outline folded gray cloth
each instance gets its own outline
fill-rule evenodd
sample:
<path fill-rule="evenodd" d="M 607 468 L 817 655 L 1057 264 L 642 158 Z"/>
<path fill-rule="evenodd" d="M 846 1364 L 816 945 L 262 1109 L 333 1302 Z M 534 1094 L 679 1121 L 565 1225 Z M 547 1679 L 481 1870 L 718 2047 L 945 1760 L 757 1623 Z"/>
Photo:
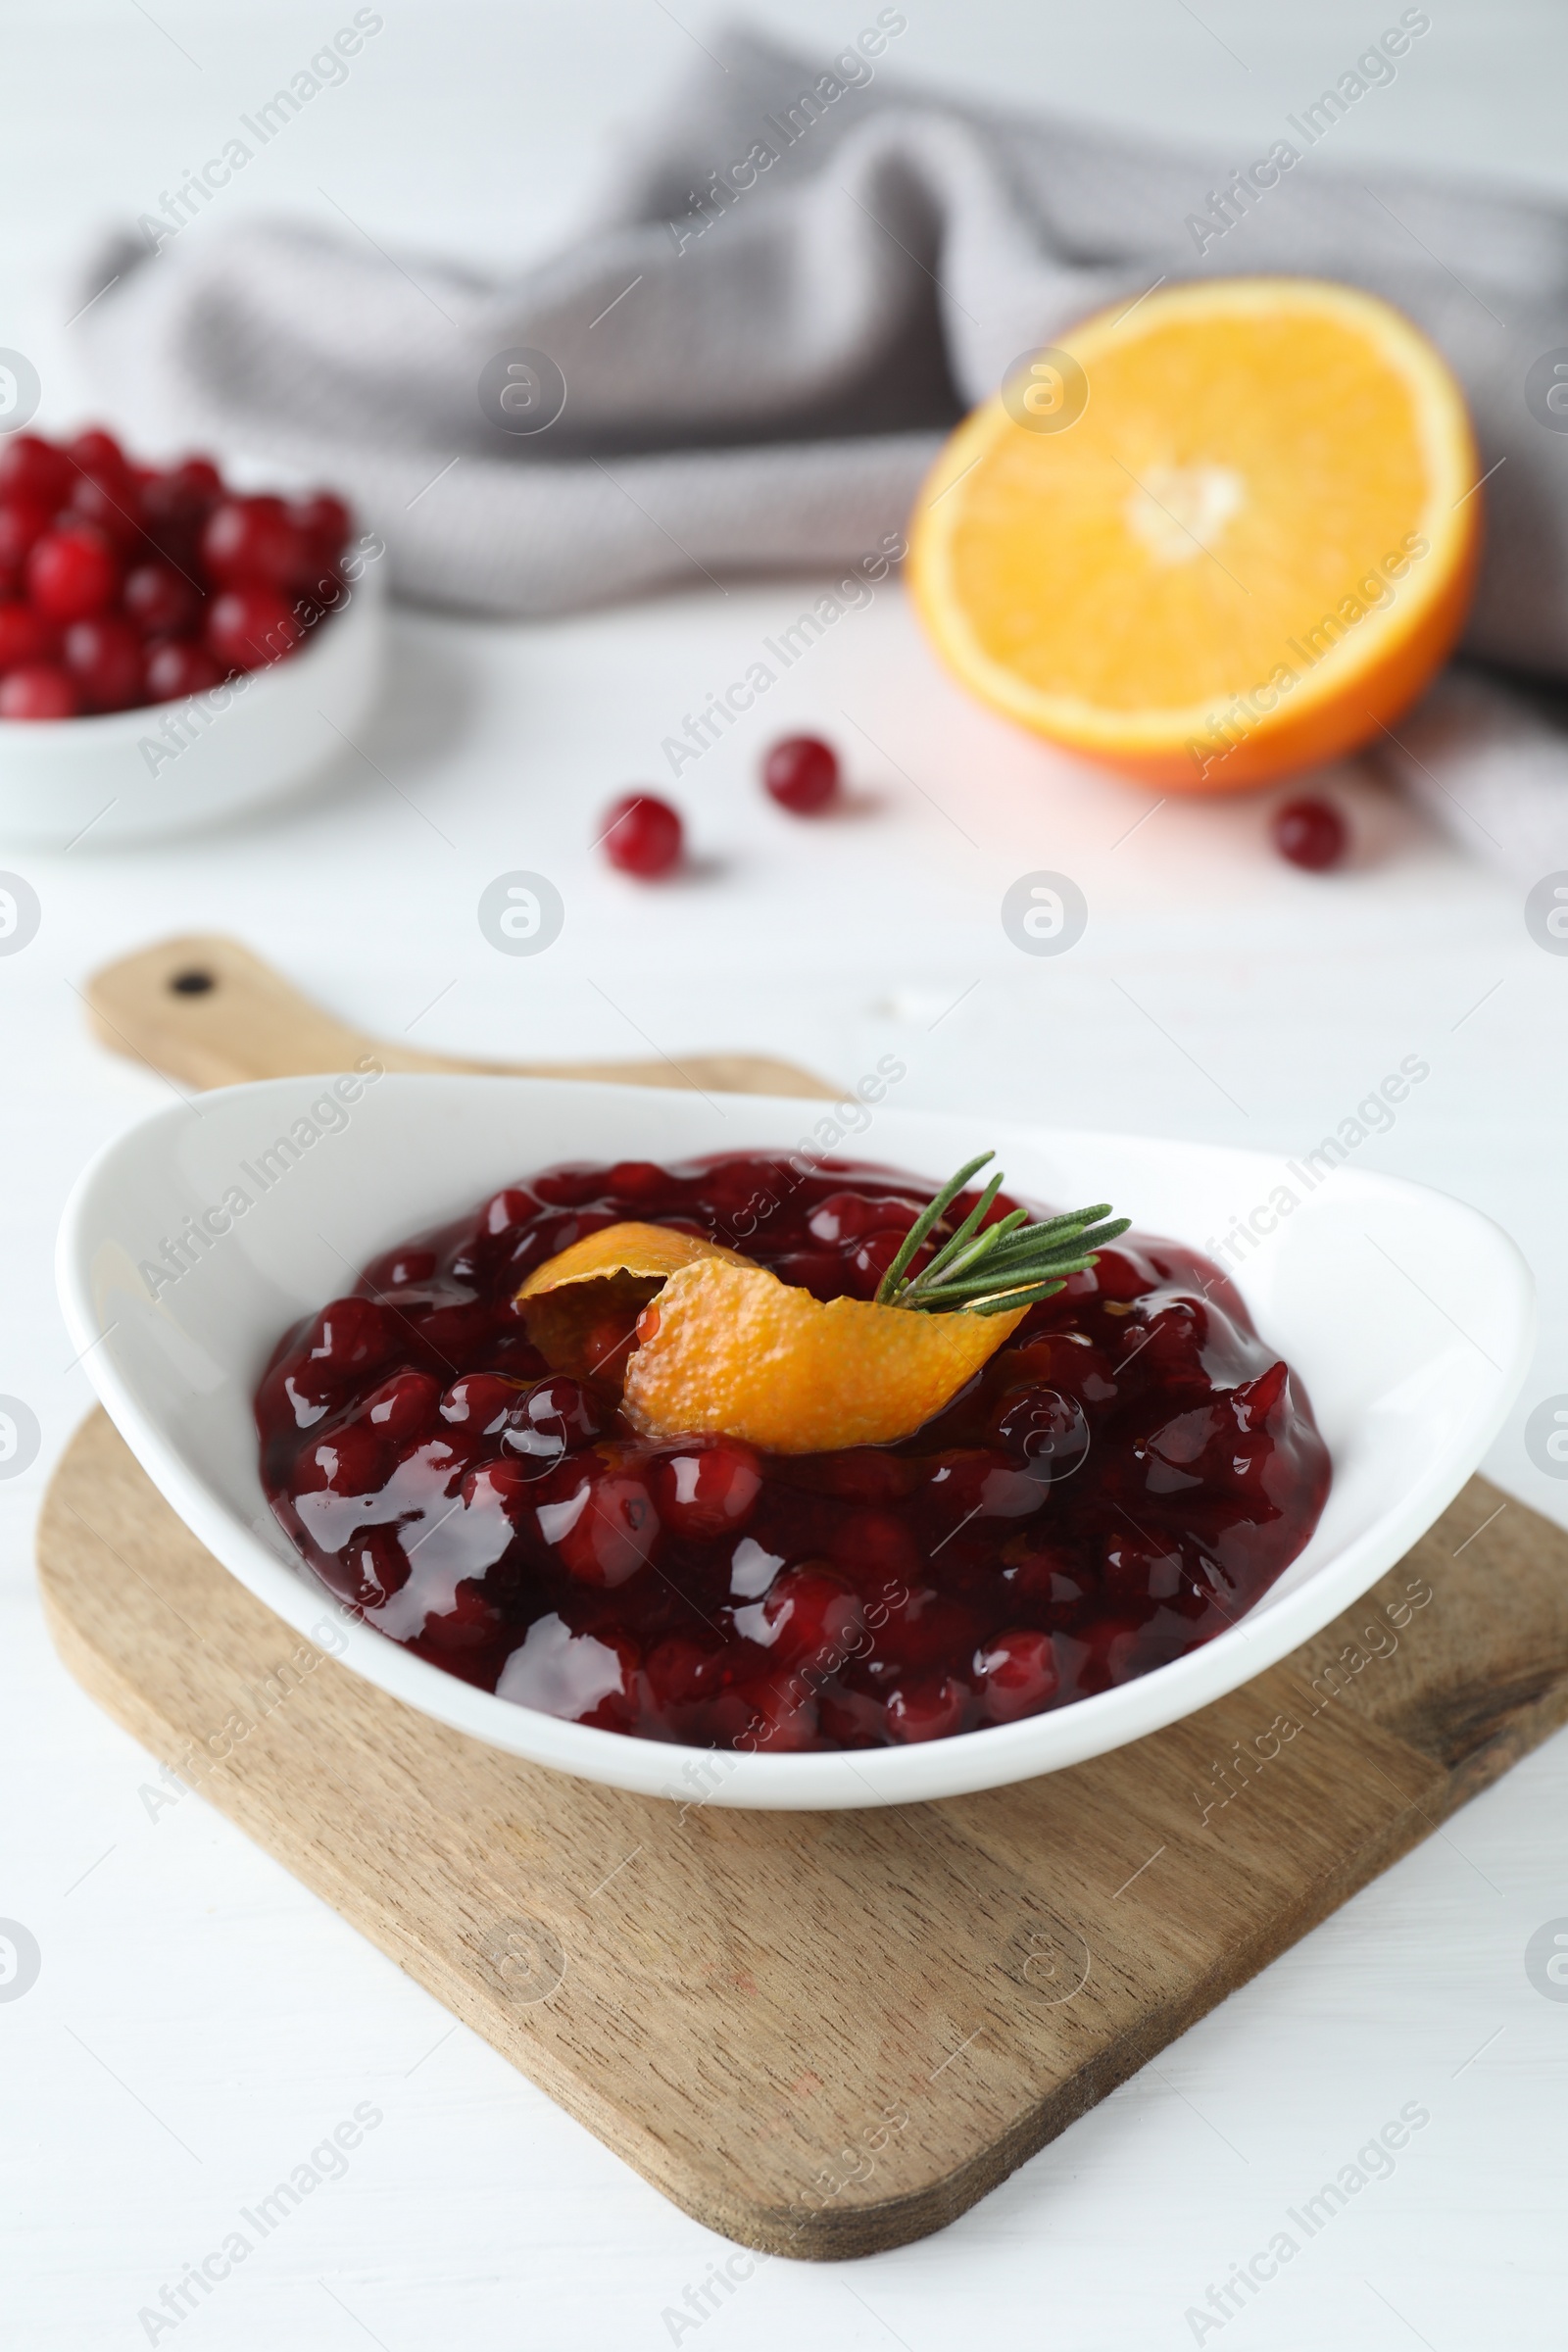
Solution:
<path fill-rule="evenodd" d="M 1419 9 L 1280 125 L 1272 186 L 1250 155 L 1161 153 L 1146 136 L 956 103 L 896 78 L 902 11 L 886 7 L 837 55 L 791 55 L 740 31 L 712 35 L 712 50 L 573 249 L 499 283 L 430 256 L 385 254 L 368 228 L 249 222 L 188 241 L 172 213 L 117 253 L 119 278 L 79 327 L 114 416 L 142 442 L 192 441 L 300 466 L 345 487 L 384 534 L 403 593 L 471 610 L 538 615 L 714 575 L 856 563 L 897 533 L 942 433 L 1026 352 L 1097 307 L 1186 275 L 1284 270 L 1346 278 L 1393 298 L 1444 348 L 1467 390 L 1481 444 L 1489 543 L 1466 646 L 1508 667 L 1568 675 L 1568 445 L 1526 401 L 1526 372 L 1568 337 L 1568 213 L 1558 204 L 1333 161 L 1336 122 L 1407 66 L 1430 21 Z M 496 406 L 509 358 L 546 355 Z M 564 381 L 564 408 L 544 430 L 517 432 L 553 408 L 551 365 Z"/>
<path fill-rule="evenodd" d="M 1520 689 L 1491 673 L 1459 662 L 1446 670 L 1414 711 L 1406 713 L 1377 745 L 1376 762 L 1396 778 L 1433 820 L 1471 853 L 1528 890 L 1549 873 L 1568 873 L 1568 708 L 1555 694 Z"/>

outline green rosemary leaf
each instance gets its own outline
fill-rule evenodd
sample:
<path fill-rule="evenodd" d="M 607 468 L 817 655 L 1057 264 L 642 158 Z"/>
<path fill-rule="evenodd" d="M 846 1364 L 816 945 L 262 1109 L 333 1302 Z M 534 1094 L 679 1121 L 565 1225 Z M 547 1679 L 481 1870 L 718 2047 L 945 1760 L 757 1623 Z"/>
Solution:
<path fill-rule="evenodd" d="M 991 1178 L 957 1228 L 941 1243 L 923 1268 L 911 1277 L 907 1268 L 977 1171 L 996 1156 L 988 1151 L 966 1164 L 944 1186 L 911 1227 L 877 1291 L 877 1302 L 931 1312 L 962 1311 L 991 1314 L 1033 1304 L 1059 1292 L 1067 1275 L 1093 1266 L 1097 1251 L 1128 1230 L 1130 1219 L 1111 1217 L 1109 1203 L 1098 1203 L 1031 1225 L 1027 1210 L 1012 1210 L 989 1225 L 983 1223 L 999 1196 L 1004 1179 L 1000 1173 Z"/>
<path fill-rule="evenodd" d="M 986 1151 L 964 1165 L 935 1197 L 910 1229 L 877 1291 L 876 1303 L 893 1303 L 906 1270 L 933 1229 L 975 1173 L 996 1155 L 993 1151 Z"/>

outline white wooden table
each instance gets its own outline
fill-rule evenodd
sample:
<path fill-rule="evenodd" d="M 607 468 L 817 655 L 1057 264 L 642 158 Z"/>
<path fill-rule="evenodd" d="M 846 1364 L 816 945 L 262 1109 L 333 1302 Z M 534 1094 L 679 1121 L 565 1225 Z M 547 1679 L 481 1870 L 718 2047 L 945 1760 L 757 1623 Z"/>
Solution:
<path fill-rule="evenodd" d="M 1533 1382 L 1487 1467 L 1510 1492 L 1568 1522 L 1568 1492 L 1525 1456 L 1525 1411 L 1568 1385 L 1563 964 L 1529 944 L 1519 902 L 1363 778 L 1347 785 L 1364 848 L 1353 872 L 1317 881 L 1270 858 L 1261 806 L 1148 808 L 1153 797 L 1076 770 L 966 706 L 930 662 L 896 586 L 848 618 L 681 787 L 701 861 L 693 877 L 656 892 L 616 880 L 587 851 L 602 804 L 628 780 L 656 780 L 659 737 L 805 601 L 796 582 L 524 629 L 401 616 L 396 686 L 371 747 L 387 779 L 352 761 L 307 813 L 122 857 L 14 855 L 44 906 L 36 941 L 0 966 L 5 1152 L 0 1163 L 0 1391 L 29 1402 L 44 1432 L 38 1461 L 0 1488 L 0 1909 L 38 1939 L 38 1982 L 0 2009 L 0 2275 L 7 2340 L 43 2352 L 170 2341 L 248 2352 L 377 2342 L 389 2352 L 706 2346 L 1152 2346 L 1559 2347 L 1565 2339 L 1568 2011 L 1526 1980 L 1527 1939 L 1568 1907 L 1568 1739 L 1550 1744 L 936 2240 L 842 2270 L 764 2263 L 704 2316 L 703 2280 L 731 2251 L 674 2212 L 195 1796 L 149 1810 L 150 1760 L 82 1698 L 50 1651 L 29 1572 L 30 1526 L 48 1470 L 89 1398 L 54 1307 L 49 1250 L 62 1195 L 88 1152 L 165 1095 L 158 1079 L 89 1044 L 76 992 L 94 964 L 177 928 L 228 928 L 365 1025 L 483 1054 L 761 1047 L 851 1079 L 896 1051 L 909 1104 L 1032 1114 L 1285 1148 L 1312 1143 L 1412 1052 L 1433 1070 L 1364 1157 L 1474 1200 L 1513 1231 L 1541 1275 L 1544 1337 Z M 389 0 L 384 33 L 233 199 L 326 213 L 324 187 L 384 238 L 453 243 L 492 257 L 548 247 L 686 58 L 690 37 L 657 0 L 567 12 Z M 27 17 L 7 6 L 0 139 L 11 202 L 0 280 L 0 342 L 28 350 L 46 375 L 45 423 L 75 417 L 62 271 L 96 227 L 134 216 L 353 12 L 98 0 Z M 1241 7 L 1154 0 L 1099 10 L 918 0 L 900 70 L 1243 148 L 1349 62 L 1385 20 L 1338 2 L 1264 27 Z M 1558 119 L 1568 27 L 1548 7 L 1446 4 L 1397 81 L 1337 131 L 1345 148 L 1568 185 Z M 1241 2313 L 1204 2329 L 1189 2315 L 1409 2102 L 1432 2121 Z M 174 2326 L 138 2319 L 363 2102 L 383 2118 L 324 2184 Z M 814 828 L 775 812 L 754 781 L 759 743 L 791 723 L 824 727 L 845 749 L 858 790 L 852 813 Z M 516 866 L 552 874 L 569 908 L 560 946 L 535 960 L 496 956 L 474 921 L 483 885 Z M 998 920 L 1006 884 L 1042 866 L 1072 873 L 1092 907 L 1087 938 L 1058 962 L 1020 956 Z M 860 21 L 813 0 L 791 11 L 796 32 L 841 45 Z"/>

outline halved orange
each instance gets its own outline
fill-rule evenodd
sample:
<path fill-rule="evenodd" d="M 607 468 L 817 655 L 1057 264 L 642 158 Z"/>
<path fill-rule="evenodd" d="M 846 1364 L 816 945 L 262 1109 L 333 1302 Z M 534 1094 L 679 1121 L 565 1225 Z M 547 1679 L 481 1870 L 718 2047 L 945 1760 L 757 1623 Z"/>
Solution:
<path fill-rule="evenodd" d="M 625 1222 L 586 1238 L 534 1271 L 516 1295 L 525 1307 L 530 1335 L 560 1369 L 592 1370 L 582 1359 L 608 1318 L 637 1314 L 636 1345 L 626 1360 L 622 1407 L 633 1424 L 650 1438 L 721 1434 L 741 1438 L 770 1452 L 797 1453 L 891 1443 L 910 1434 L 941 1409 L 1015 1329 L 1026 1311 L 935 1313 L 840 1298 L 824 1303 L 732 1250 L 659 1227 Z"/>
<path fill-rule="evenodd" d="M 1397 310 L 1350 287 L 1297 278 L 1236 278 L 1173 286 L 1091 318 L 1021 368 L 949 441 L 922 491 L 911 528 L 909 579 L 916 606 L 940 653 L 976 695 L 1061 746 L 1166 789 L 1227 789 L 1334 758 L 1373 734 L 1415 697 L 1453 643 L 1469 605 L 1480 540 L 1479 462 L 1462 395 L 1443 357 Z"/>

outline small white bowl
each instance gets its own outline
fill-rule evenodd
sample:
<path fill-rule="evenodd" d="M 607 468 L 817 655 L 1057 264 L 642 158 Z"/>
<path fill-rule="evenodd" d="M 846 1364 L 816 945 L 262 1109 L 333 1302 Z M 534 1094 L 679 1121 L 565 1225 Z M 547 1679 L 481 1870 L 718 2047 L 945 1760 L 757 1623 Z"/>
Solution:
<path fill-rule="evenodd" d="M 1481 1214 L 1430 1190 L 1344 1165 L 1310 1192 L 1285 1162 L 1259 1153 L 879 1107 L 847 1149 L 935 1177 L 991 1144 L 1012 1187 L 1046 1202 L 1109 1200 L 1141 1229 L 1203 1244 L 1288 1186 L 1300 1201 L 1240 1269 L 1239 1282 L 1261 1332 L 1302 1377 L 1333 1458 L 1334 1482 L 1320 1524 L 1303 1552 L 1243 1621 L 1197 1651 L 1106 1692 L 1022 1722 L 921 1744 L 844 1753 L 718 1755 L 559 1721 L 466 1685 L 343 1613 L 298 1560 L 268 1507 L 258 1475 L 253 1391 L 283 1328 L 352 1285 L 351 1265 L 560 1158 L 674 1158 L 752 1147 L 792 1149 L 823 1121 L 823 1103 L 733 1097 L 721 1108 L 693 1094 L 587 1083 L 383 1074 L 346 1102 L 325 1077 L 287 1079 L 224 1090 L 149 1117 L 107 1146 L 75 1185 L 60 1232 L 57 1270 L 66 1318 L 101 1399 L 146 1470 L 201 1541 L 270 1609 L 398 1698 L 492 1745 L 574 1774 L 639 1791 L 748 1808 L 832 1809 L 931 1800 L 1025 1779 L 1086 1759 L 1162 1727 L 1250 1679 L 1318 1630 L 1396 1562 L 1459 1491 L 1500 1427 L 1532 1358 L 1534 1285 L 1515 1245 Z M 237 1184 L 254 1202 L 157 1297 L 138 1267 Z M 274 1156 L 275 1178 L 263 1193 L 253 1172 L 316 1102 L 318 1138 Z"/>
<path fill-rule="evenodd" d="M 0 844 L 58 849 L 110 847 L 213 823 L 248 807 L 286 795 L 342 755 L 370 710 L 380 679 L 386 628 L 383 562 L 368 564 L 343 604 L 312 633 L 298 653 L 226 686 L 178 702 L 55 721 L 0 720 Z"/>

